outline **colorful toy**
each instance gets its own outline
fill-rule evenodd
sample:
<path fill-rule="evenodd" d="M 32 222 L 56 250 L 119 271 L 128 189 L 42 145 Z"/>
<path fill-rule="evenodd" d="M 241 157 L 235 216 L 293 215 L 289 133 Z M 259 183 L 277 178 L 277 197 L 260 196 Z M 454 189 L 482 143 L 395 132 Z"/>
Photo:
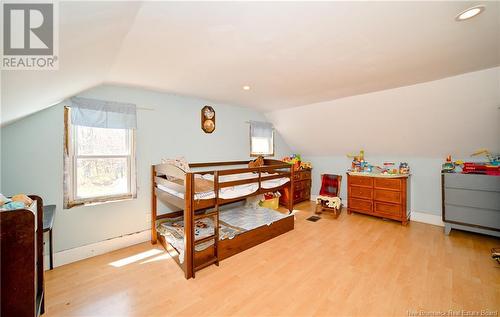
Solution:
<path fill-rule="evenodd" d="M 500 155 L 497 154 L 493 155 L 486 149 L 482 149 L 473 153 L 471 156 L 475 156 L 484 155 L 488 160 L 488 162 L 464 162 L 463 164 L 462 173 L 466 173 L 483 174 L 491 175 L 500 176 Z"/>
<path fill-rule="evenodd" d="M 294 169 L 296 170 L 303 169 L 310 169 L 312 168 L 312 164 L 309 162 L 302 162 L 302 160 L 300 154 L 292 154 L 292 155 L 282 158 L 282 161 L 292 165 L 294 165 Z"/>
<path fill-rule="evenodd" d="M 395 163 L 393 162 L 384 162 L 383 165 L 384 166 L 382 172 L 382 174 L 391 174 L 391 175 L 399 173 L 398 172 L 398 171 L 395 167 Z"/>
<path fill-rule="evenodd" d="M 368 166 L 367 162 L 365 162 L 364 157 L 364 150 L 360 150 L 358 154 L 349 154 L 345 155 L 349 158 L 352 158 L 353 160 L 351 164 L 351 171 L 356 172 L 363 172 L 366 167 Z"/>
<path fill-rule="evenodd" d="M 402 174 L 409 174 L 410 169 L 408 163 L 406 162 L 401 162 L 399 166 L 399 173 Z"/>
<path fill-rule="evenodd" d="M 381 174 L 388 175 L 409 174 L 410 170 L 409 166 L 407 162 L 401 162 L 398 169 L 394 162 L 384 162 L 382 167 L 370 164 L 365 159 L 365 155 L 364 150 L 360 150 L 358 154 L 347 154 L 347 158 L 352 158 L 351 168 L 347 171 L 354 172 L 364 173 Z"/>
<path fill-rule="evenodd" d="M 347 154 L 348 159 L 349 158 L 352 158 L 354 162 L 355 161 L 364 161 L 364 150 L 360 150 L 359 153 L 360 154 Z"/>
<path fill-rule="evenodd" d="M 311 162 L 301 162 L 300 165 L 300 169 L 311 169 L 312 167 L 312 166 Z"/>
<path fill-rule="evenodd" d="M 451 155 L 447 155 L 445 163 L 442 166 L 442 172 L 450 173 L 454 172 L 455 168 L 455 164 L 452 161 Z"/>
<path fill-rule="evenodd" d="M 481 149 L 470 155 L 473 156 L 485 155 L 489 162 L 489 165 L 496 166 L 500 166 L 500 155 L 497 154 L 493 156 L 489 150 L 485 149 Z"/>

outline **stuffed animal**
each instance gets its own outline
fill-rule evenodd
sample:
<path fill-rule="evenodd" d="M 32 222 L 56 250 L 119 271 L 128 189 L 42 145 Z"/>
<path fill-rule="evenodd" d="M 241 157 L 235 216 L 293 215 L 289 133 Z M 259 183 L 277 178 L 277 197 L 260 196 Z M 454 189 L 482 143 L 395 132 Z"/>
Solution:
<path fill-rule="evenodd" d="M 252 168 L 264 166 L 264 160 L 263 156 L 259 156 L 254 160 L 249 162 L 248 165 L 249 168 Z"/>
<path fill-rule="evenodd" d="M 259 203 L 263 200 L 264 200 L 264 196 L 262 193 L 261 195 L 251 196 L 252 197 L 247 197 L 246 200 L 245 206 L 254 209 L 256 209 L 260 207 Z"/>
<path fill-rule="evenodd" d="M 16 195 L 15 195 L 11 198 L 13 202 L 19 202 L 23 203 L 25 207 L 26 207 L 30 206 L 33 202 L 33 200 L 26 195 L 24 194 L 18 194 Z"/>

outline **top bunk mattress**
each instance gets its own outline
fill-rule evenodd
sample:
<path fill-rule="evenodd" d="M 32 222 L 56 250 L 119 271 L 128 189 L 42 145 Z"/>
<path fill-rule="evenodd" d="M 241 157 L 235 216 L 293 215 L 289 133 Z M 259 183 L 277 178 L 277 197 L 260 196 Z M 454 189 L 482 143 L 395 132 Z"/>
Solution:
<path fill-rule="evenodd" d="M 238 185 L 219 189 L 219 198 L 224 199 L 232 199 L 249 195 L 256 192 L 259 188 L 258 182 L 253 183 Z M 219 177 L 219 183 L 229 182 L 234 181 L 255 178 L 259 177 L 257 173 L 241 173 L 239 174 L 224 175 Z M 269 180 L 261 181 L 261 187 L 265 189 L 272 189 L 284 185 L 291 180 L 287 177 L 283 177 Z M 198 200 L 215 198 L 215 191 L 210 191 L 195 193 L 194 199 Z M 178 197 L 184 200 L 184 193 L 177 191 L 174 189 L 158 184 L 157 187 L 162 190 Z M 213 181 L 215 177 L 211 174 L 205 174 L 200 176 L 204 179 Z M 262 173 L 262 177 L 276 175 L 277 174 Z"/>

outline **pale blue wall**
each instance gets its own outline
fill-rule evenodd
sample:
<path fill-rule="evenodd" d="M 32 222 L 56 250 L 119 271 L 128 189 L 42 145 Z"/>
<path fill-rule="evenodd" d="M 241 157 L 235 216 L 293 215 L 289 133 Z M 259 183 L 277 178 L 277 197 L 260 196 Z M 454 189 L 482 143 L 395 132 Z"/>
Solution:
<path fill-rule="evenodd" d="M 383 162 L 388 161 L 397 163 L 402 162 L 408 162 L 411 169 L 410 185 L 411 189 L 410 201 L 411 211 L 427 213 L 437 215 L 441 215 L 441 187 L 440 172 L 443 159 L 439 158 L 398 157 L 393 156 L 389 157 L 371 157 L 369 154 L 364 156 L 372 165 L 382 165 Z M 331 156 L 327 157 L 323 156 L 307 156 L 302 158 L 307 161 L 311 161 L 313 165 L 313 176 L 312 195 L 318 195 L 321 184 L 320 175 L 325 173 L 342 175 L 343 177 L 341 192 L 341 196 L 344 203 L 347 204 L 347 186 L 346 171 L 351 165 L 352 160 L 344 156 Z"/>
<path fill-rule="evenodd" d="M 55 251 L 64 250 L 144 230 L 150 228 L 150 166 L 160 162 L 161 158 L 183 155 L 192 162 L 247 159 L 249 155 L 249 127 L 245 120 L 266 120 L 262 114 L 247 108 L 224 105 L 203 100 L 132 88 L 105 85 L 93 89 L 78 95 L 95 98 L 135 103 L 141 108 L 150 108 L 155 110 L 138 110 L 137 153 L 138 196 L 135 200 L 110 203 L 93 206 L 77 207 L 67 210 L 62 210 L 63 194 L 63 104 L 55 106 L 1 128 L 2 152 L 1 166 L 2 170 L 2 187 L 4 194 L 9 195 L 21 192 L 40 194 L 46 204 L 56 204 L 58 208 L 54 231 L 54 239 Z M 200 109 L 207 104 L 213 105 L 216 112 L 216 132 L 206 135 L 200 128 Z M 276 158 L 289 153 L 289 149 L 277 133 L 276 142 Z"/>

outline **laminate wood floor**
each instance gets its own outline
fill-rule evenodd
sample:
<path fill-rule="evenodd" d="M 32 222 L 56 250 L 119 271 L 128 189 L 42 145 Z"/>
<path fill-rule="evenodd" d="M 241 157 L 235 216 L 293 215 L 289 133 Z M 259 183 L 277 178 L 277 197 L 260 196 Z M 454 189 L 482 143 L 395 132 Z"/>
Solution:
<path fill-rule="evenodd" d="M 181 270 L 160 246 L 153 246 L 147 242 L 60 267 L 46 273 L 46 316 L 310 316 L 422 316 L 440 312 L 462 316 L 476 312 L 498 317 L 500 307 L 500 266 L 490 258 L 490 248 L 500 245 L 500 239 L 453 230 L 450 236 L 445 236 L 441 227 L 412 222 L 405 227 L 396 222 L 357 214 L 347 215 L 345 210 L 337 220 L 326 214 L 317 222 L 305 221 L 315 207 L 312 203 L 306 202 L 297 206 L 296 225 L 294 230 L 221 262 L 219 267 L 211 266 L 197 273 L 195 279 L 185 280 Z"/>

